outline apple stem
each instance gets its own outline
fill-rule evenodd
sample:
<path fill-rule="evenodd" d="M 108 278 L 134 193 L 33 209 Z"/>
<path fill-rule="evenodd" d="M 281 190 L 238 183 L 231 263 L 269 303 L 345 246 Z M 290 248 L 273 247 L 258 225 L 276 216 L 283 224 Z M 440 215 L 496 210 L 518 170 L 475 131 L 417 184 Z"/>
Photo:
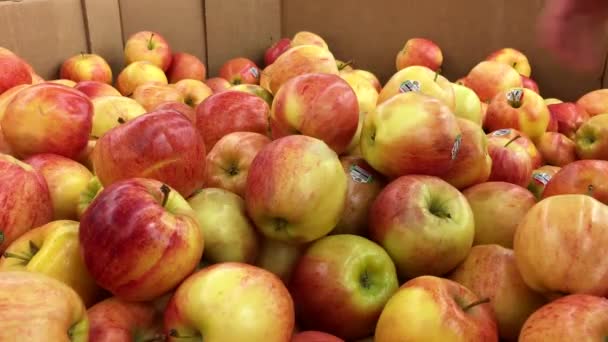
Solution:
<path fill-rule="evenodd" d="M 154 34 L 153 32 L 150 36 L 148 43 L 148 49 L 151 50 L 154 48 L 152 40 L 153 40 Z"/>
<path fill-rule="evenodd" d="M 124 118 L 120 117 L 117 119 L 117 120 L 119 124 L 123 124 L 127 122 L 126 121 Z"/>
<path fill-rule="evenodd" d="M 484 298 L 479 300 L 469 304 L 470 305 L 465 306 L 462 310 L 466 312 L 467 311 L 474 307 L 479 305 L 488 303 L 490 302 L 490 298 Z"/>
<path fill-rule="evenodd" d="M 434 80 L 435 83 L 437 81 L 438 77 L 442 71 L 442 69 L 440 68 L 438 68 L 435 73 Z"/>
<path fill-rule="evenodd" d="M 504 146 L 505 147 L 506 147 L 512 143 L 513 142 L 522 137 L 519 135 L 515 137 L 508 141 Z"/>
<path fill-rule="evenodd" d="M 352 66 L 354 62 L 355 61 L 351 59 L 351 60 L 348 61 L 341 64 L 339 68 L 339 72 L 340 71 L 344 69 L 349 66 Z"/>
<path fill-rule="evenodd" d="M 6 258 L 13 258 L 18 259 L 23 261 L 28 262 L 30 259 L 24 256 L 18 254 L 7 252 L 6 252 L 2 255 Z"/>
<path fill-rule="evenodd" d="M 588 187 L 587 195 L 593 197 L 594 191 L 594 186 L 591 184 L 589 184 Z"/>
<path fill-rule="evenodd" d="M 169 195 L 171 190 L 169 186 L 165 184 L 163 184 L 160 189 L 163 194 L 162 206 L 165 207 L 168 200 Z"/>

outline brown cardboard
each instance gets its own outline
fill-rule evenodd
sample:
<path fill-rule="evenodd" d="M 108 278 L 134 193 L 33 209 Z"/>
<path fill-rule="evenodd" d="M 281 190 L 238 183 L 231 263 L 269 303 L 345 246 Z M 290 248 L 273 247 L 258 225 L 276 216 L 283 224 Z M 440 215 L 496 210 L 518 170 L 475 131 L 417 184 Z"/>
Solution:
<path fill-rule="evenodd" d="M 115 78 L 117 73 L 124 65 L 124 55 L 122 51 L 123 47 L 122 30 L 118 0 L 82 0 L 85 16 L 86 29 L 89 51 L 104 57 L 113 69 Z"/>

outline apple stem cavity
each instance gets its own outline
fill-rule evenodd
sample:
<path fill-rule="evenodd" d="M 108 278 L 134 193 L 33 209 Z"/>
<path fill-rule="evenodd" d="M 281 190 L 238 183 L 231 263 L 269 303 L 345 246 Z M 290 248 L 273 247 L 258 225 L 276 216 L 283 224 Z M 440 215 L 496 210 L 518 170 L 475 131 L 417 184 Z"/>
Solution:
<path fill-rule="evenodd" d="M 165 184 L 163 184 L 160 189 L 163 194 L 162 206 L 165 207 L 167 203 L 169 195 L 171 190 L 169 186 Z"/>
<path fill-rule="evenodd" d="M 286 220 L 282 218 L 276 218 L 274 219 L 275 223 L 275 231 L 280 231 L 286 229 L 287 224 L 288 224 L 287 220 Z"/>
<path fill-rule="evenodd" d="M 149 50 L 153 50 L 154 49 L 153 40 L 154 34 L 153 32 L 150 36 L 148 43 L 148 46 L 147 46 Z"/>
<path fill-rule="evenodd" d="M 126 121 L 124 118 L 120 117 L 117 119 L 117 120 L 119 124 L 123 124 L 127 122 Z"/>
<path fill-rule="evenodd" d="M 591 184 L 589 184 L 587 188 L 587 195 L 593 197 L 594 191 L 594 186 Z"/>
<path fill-rule="evenodd" d="M 462 310 L 466 312 L 472 308 L 477 306 L 483 304 L 489 303 L 491 301 L 490 298 L 484 298 L 469 304 L 465 306 Z"/>
<path fill-rule="evenodd" d="M 365 270 L 360 277 L 360 282 L 363 288 L 368 289 L 371 287 L 371 283 L 369 275 L 367 270 Z"/>
<path fill-rule="evenodd" d="M 522 137 L 519 135 L 517 135 L 517 136 L 508 141 L 504 146 L 505 148 L 509 146 L 512 143 L 518 139 Z"/>

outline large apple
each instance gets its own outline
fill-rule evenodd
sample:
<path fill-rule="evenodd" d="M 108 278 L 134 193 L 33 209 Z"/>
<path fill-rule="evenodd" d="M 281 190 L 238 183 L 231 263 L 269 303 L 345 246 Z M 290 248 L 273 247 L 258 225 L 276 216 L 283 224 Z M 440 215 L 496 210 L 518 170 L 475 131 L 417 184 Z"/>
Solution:
<path fill-rule="evenodd" d="M 69 87 L 47 83 L 30 86 L 18 92 L 7 107 L 1 122 L 2 131 L 14 154 L 23 158 L 39 153 L 55 153 L 73 159 L 77 158 L 86 147 L 92 126 L 93 105 L 86 95 Z"/>
<path fill-rule="evenodd" d="M 35 228 L 25 233 L 10 244 L 0 259 L 0 271 L 21 270 L 41 273 L 61 281 L 75 290 L 82 299 L 86 307 L 94 304 L 98 299 L 100 289 L 89 273 L 80 255 L 79 232 L 79 222 L 70 220 L 57 220 Z"/>
<path fill-rule="evenodd" d="M 118 126 L 105 134 L 97 141 L 91 157 L 93 162 L 95 174 L 105 187 L 117 181 L 137 177 L 152 178 L 165 183 L 176 190 L 184 197 L 188 197 L 203 185 L 205 176 L 205 146 L 203 139 L 194 126 L 184 115 L 173 110 L 167 110 L 148 113 Z"/>
<path fill-rule="evenodd" d="M 396 57 L 396 69 L 398 71 L 410 66 L 424 66 L 435 71 L 440 69 L 443 63 L 443 55 L 439 46 L 432 40 L 424 38 L 412 38 L 407 40 L 405 44 Z"/>
<path fill-rule="evenodd" d="M 220 67 L 219 73 L 219 77 L 227 80 L 231 85 L 246 84 L 259 84 L 261 70 L 254 62 L 246 58 L 240 57 L 238 58 L 234 58 L 227 61 Z"/>
<path fill-rule="evenodd" d="M 169 342 L 183 341 L 185 338 L 209 341 L 244 341 L 289 342 L 295 323 L 294 307 L 292 299 L 287 289 L 278 277 L 263 269 L 243 263 L 222 263 L 201 269 L 189 277 L 178 287 L 165 312 L 164 319 L 165 332 Z"/>
<path fill-rule="evenodd" d="M 183 102 L 193 108 L 195 108 L 207 98 L 213 94 L 213 90 L 203 82 L 198 80 L 188 79 L 183 80 L 179 81 L 173 85 L 174 88 L 179 91 L 179 92 L 183 98 Z"/>
<path fill-rule="evenodd" d="M 469 73 L 466 77 L 466 86 L 474 90 L 482 102 L 490 101 L 498 94 L 513 88 L 522 87 L 522 79 L 519 73 L 511 66 L 501 62 L 495 61 L 482 61 L 471 69 Z"/>
<path fill-rule="evenodd" d="M 90 341 L 103 342 L 159 342 L 164 341 L 162 318 L 162 314 L 150 303 L 128 302 L 116 297 L 111 297 L 100 302 L 89 308 L 87 312 L 90 327 L 89 332 Z"/>
<path fill-rule="evenodd" d="M 377 170 L 389 177 L 396 177 L 407 174 L 418 174 L 441 175 L 446 173 L 452 166 L 458 155 L 462 137 L 462 133 L 458 125 L 458 120 L 446 104 L 432 97 L 418 92 L 407 92 L 395 96 L 380 105 L 372 112 L 366 115 L 361 134 L 361 152 L 368 163 Z"/>
<path fill-rule="evenodd" d="M 248 214 L 261 232 L 267 237 L 287 242 L 300 243 L 310 242 L 328 234 L 339 222 L 345 205 L 347 190 L 347 177 L 336 153 L 321 140 L 303 135 L 293 135 L 275 140 L 261 149 L 252 162 L 249 170 L 245 195 Z"/>
<path fill-rule="evenodd" d="M 400 177 L 387 185 L 377 197 L 370 210 L 369 226 L 371 238 L 384 247 L 395 262 L 400 277 L 405 279 L 423 275 L 442 275 L 450 271 L 466 258 L 473 244 L 475 233 L 473 212 L 464 195 L 448 183 L 437 177 L 420 175 L 409 175 Z"/>
<path fill-rule="evenodd" d="M 449 279 L 457 282 L 469 289 L 481 298 L 489 298 L 498 324 L 499 336 L 508 341 L 517 341 L 521 328 L 528 317 L 547 302 L 541 295 L 531 290 L 524 282 L 517 268 L 514 254 L 512 250 L 495 244 L 473 246 L 468 257 L 450 274 Z"/>
<path fill-rule="evenodd" d="M 0 254 L 16 239 L 32 228 L 42 225 L 52 220 L 53 214 L 53 209 L 48 187 L 42 175 L 31 166 L 8 155 L 0 154 L 0 184 L 4 184 L 0 189 Z"/>
<path fill-rule="evenodd" d="M 483 124 L 481 101 L 475 92 L 470 88 L 460 84 L 455 83 L 451 84 L 454 90 L 455 101 L 454 114 L 458 117 L 470 120 L 480 126 Z"/>
<path fill-rule="evenodd" d="M 527 77 L 531 77 L 531 67 L 528 59 L 526 55 L 522 52 L 516 49 L 512 48 L 503 48 L 493 52 L 485 58 L 488 61 L 494 61 L 498 62 L 503 63 L 510 66 L 516 70 L 520 75 Z"/>
<path fill-rule="evenodd" d="M 199 58 L 191 54 L 184 52 L 178 52 L 173 54 L 171 64 L 166 73 L 168 78 L 169 82 L 173 84 L 185 79 L 189 79 L 203 81 L 206 79 L 206 66 Z"/>
<path fill-rule="evenodd" d="M 60 68 L 60 79 L 68 79 L 75 82 L 88 81 L 96 81 L 108 84 L 112 84 L 112 71 L 109 65 L 104 58 L 97 54 L 83 53 L 70 57 L 64 61 Z"/>
<path fill-rule="evenodd" d="M 94 110 L 92 122 L 91 138 L 96 139 L 100 138 L 113 128 L 147 113 L 147 110 L 135 100 L 131 98 L 120 96 L 101 96 L 93 99 L 92 102 Z"/>
<path fill-rule="evenodd" d="M 528 150 L 529 145 L 534 146 L 528 138 L 516 131 L 504 129 L 492 132 L 488 136 L 488 151 L 492 159 L 492 170 L 489 179 L 491 181 L 502 181 L 512 183 L 523 187 L 527 186 L 533 170 L 535 166 Z M 509 136 L 513 133 L 518 134 L 514 137 Z"/>
<path fill-rule="evenodd" d="M 513 236 L 518 225 L 525 215 L 536 203 L 536 197 L 528 190 L 520 186 L 511 183 L 503 182 L 487 182 L 475 185 L 463 191 L 463 193 L 467 200 L 474 214 L 475 226 L 475 234 L 474 245 L 491 244 L 497 244 L 511 249 L 513 245 Z"/>
<path fill-rule="evenodd" d="M 543 193 L 543 198 L 563 194 L 584 194 L 589 195 L 602 202 L 608 205 L 608 161 L 598 160 L 580 160 L 571 163 L 565 166 L 550 179 Z"/>
<path fill-rule="evenodd" d="M 357 97 L 351 86 L 337 75 L 317 73 L 311 73 L 295 77 L 286 82 L 276 94 L 273 103 L 270 117 L 272 137 L 275 139 L 294 134 L 302 134 L 323 140 L 327 144 L 339 155 L 345 152 L 357 130 L 359 119 L 359 109 Z"/>
<path fill-rule="evenodd" d="M 329 50 L 328 46 L 325 40 L 319 35 L 312 32 L 306 31 L 299 31 L 292 37 L 291 42 L 292 47 L 303 45 L 315 45 L 324 49 Z"/>
<path fill-rule="evenodd" d="M 601 341 L 606 339 L 608 328 L 608 299 L 600 297 L 582 294 L 574 294 L 556 300 L 547 304 L 532 314 L 525 323 L 522 329 L 519 341 L 524 342 L 565 341 Z"/>
<path fill-rule="evenodd" d="M 272 141 L 267 136 L 253 132 L 233 132 L 220 139 L 209 152 L 206 157 L 206 175 L 205 186 L 222 188 L 232 192 L 242 197 L 245 195 L 246 181 L 251 163 L 260 150 Z"/>
<path fill-rule="evenodd" d="M 213 93 L 217 93 L 227 89 L 231 87 L 232 85 L 228 81 L 223 78 L 219 77 L 212 77 L 214 78 L 209 78 L 204 81 L 205 84 L 211 89 L 212 89 Z"/>
<path fill-rule="evenodd" d="M 116 87 L 123 96 L 131 96 L 137 87 L 146 83 L 151 83 L 164 85 L 168 85 L 168 80 L 163 70 L 156 66 L 152 63 L 147 61 L 139 61 L 127 65 L 119 74 L 116 81 Z"/>
<path fill-rule="evenodd" d="M 398 290 L 399 284 L 394 263 L 384 249 L 368 239 L 356 235 L 342 234 L 321 238 L 310 245 L 297 263 L 290 282 L 289 288 L 294 300 L 296 312 L 300 325 L 306 329 L 328 332 L 349 341 L 368 336 L 373 333 L 375 325 L 384 306 L 391 296 Z"/>
<path fill-rule="evenodd" d="M 269 131 L 269 123 L 270 109 L 266 102 L 257 96 L 245 92 L 228 90 L 211 95 L 196 108 L 196 127 L 204 140 L 207 150 L 211 150 L 218 141 L 227 134 L 235 132 L 253 132 L 268 135 Z"/>
<path fill-rule="evenodd" d="M 271 64 L 283 53 L 291 47 L 291 38 L 281 38 L 270 46 L 265 52 L 264 57 L 264 65 L 267 66 Z"/>
<path fill-rule="evenodd" d="M 606 114 L 600 114 L 592 117 L 581 125 L 580 127 L 576 132 L 575 138 L 576 145 L 575 147 L 577 156 L 581 159 L 585 159 L 608 160 L 608 113 Z"/>
<path fill-rule="evenodd" d="M 571 140 L 563 134 L 555 132 L 545 132 L 536 143 L 536 145 L 544 161 L 547 165 L 551 165 L 561 167 L 578 160 L 576 150 L 577 146 L 574 141 Z"/>
<path fill-rule="evenodd" d="M 3 118 L 6 111 L 8 104 L 13 100 L 17 93 L 26 88 L 30 85 L 23 84 L 14 87 L 6 91 L 0 95 L 0 124 Z M 7 141 L 1 128 L 1 123 L 0 125 L 0 153 L 12 155 L 13 154 L 12 149 Z"/>
<path fill-rule="evenodd" d="M 258 238 L 255 228 L 248 219 L 244 200 L 239 196 L 226 190 L 217 188 L 205 188 L 187 200 L 194 211 L 205 240 L 205 260 L 212 263 L 231 262 L 239 262 L 253 264 L 256 259 L 258 251 Z"/>
<path fill-rule="evenodd" d="M 91 100 L 93 100 L 98 97 L 105 96 L 121 96 L 121 93 L 115 88 L 109 84 L 104 83 L 96 81 L 82 81 L 77 83 L 73 88 L 87 95 Z"/>
<path fill-rule="evenodd" d="M 32 77 L 27 64 L 19 57 L 11 53 L 12 54 L 0 54 L 0 75 L 3 75 L 0 78 L 0 94 L 4 93 L 6 90 L 22 84 L 32 84 Z"/>
<path fill-rule="evenodd" d="M 523 88 L 512 88 L 498 93 L 490 102 L 484 123 L 484 128 L 489 131 L 492 131 L 509 128 L 515 129 L 523 133 L 533 141 L 537 141 L 546 132 L 550 118 L 550 113 L 541 96 L 531 90 Z"/>
<path fill-rule="evenodd" d="M 44 178 L 48 186 L 53 207 L 55 221 L 65 219 L 70 220 L 77 219 L 77 207 L 79 200 L 80 194 L 86 187 L 89 181 L 93 176 L 91 172 L 83 165 L 70 159 L 54 154 L 38 154 L 24 160 L 40 173 Z"/>
<path fill-rule="evenodd" d="M 89 341 L 89 322 L 83 302 L 74 290 L 60 281 L 39 273 L 23 271 L 9 271 L 0 273 L 0 302 L 2 306 L 0 313 L 0 341 L 58 341 L 85 342 Z"/>
<path fill-rule="evenodd" d="M 378 97 L 378 104 L 383 103 L 395 95 L 408 92 L 418 92 L 438 99 L 444 103 L 450 110 L 454 110 L 455 106 L 455 98 L 454 89 L 451 82 L 437 72 L 423 66 L 410 66 L 395 73 L 384 86 Z"/>
<path fill-rule="evenodd" d="M 575 139 L 576 132 L 583 123 L 589 119 L 588 114 L 580 109 L 576 104 L 568 102 L 562 102 L 560 103 L 550 104 L 547 106 L 552 116 L 555 120 L 558 126 L 557 131 L 562 134 L 571 139 Z"/>
<path fill-rule="evenodd" d="M 80 222 L 80 242 L 85 265 L 98 284 L 120 298 L 131 301 L 145 301 L 154 299 L 168 292 L 194 271 L 203 253 L 203 236 L 194 212 L 186 200 L 177 192 L 165 184 L 155 180 L 142 178 L 132 178 L 117 182 L 103 189 L 84 212 Z"/>
<path fill-rule="evenodd" d="M 534 194 L 538 201 L 541 199 L 544 191 L 548 183 L 552 178 L 561 168 L 559 167 L 549 165 L 545 165 L 537 169 L 532 172 L 532 176 L 529 184 L 527 188 Z"/>
<path fill-rule="evenodd" d="M 404 283 L 397 292 L 393 295 L 384 308 L 377 324 L 374 338 L 374 342 L 431 341 L 448 341 L 497 342 L 498 338 L 497 323 L 491 306 L 487 302 L 487 298 L 480 299 L 475 293 L 463 286 L 453 281 L 433 276 L 421 276 Z"/>
<path fill-rule="evenodd" d="M 603 296 L 608 295 L 608 263 L 603 256 L 602 248 L 608 243 L 608 206 L 590 196 L 578 194 L 568 194 L 553 196 L 543 199 L 528 211 L 517 228 L 514 239 L 514 250 L 518 267 L 524 280 L 529 287 L 550 297 L 558 295 L 581 293 Z"/>
<path fill-rule="evenodd" d="M 586 115 L 590 117 L 602 114 L 608 113 L 608 89 L 597 89 L 587 93 L 579 98 L 576 102 L 576 104 Z"/>
<path fill-rule="evenodd" d="M 172 86 L 161 84 L 147 83 L 136 87 L 131 97 L 141 105 L 147 112 L 151 111 L 160 104 L 166 102 L 185 102 L 183 94 L 179 90 Z"/>
<path fill-rule="evenodd" d="M 150 62 L 164 71 L 167 71 L 172 62 L 172 52 L 165 38 L 156 32 L 146 31 L 141 31 L 135 33 L 128 37 L 124 49 L 125 61 L 127 65 L 139 61 L 146 61 Z"/>
<path fill-rule="evenodd" d="M 289 284 L 294 269 L 299 259 L 309 245 L 307 244 L 295 244 L 267 238 L 261 238 L 258 256 L 255 265 L 273 273 L 281 279 L 285 284 Z"/>

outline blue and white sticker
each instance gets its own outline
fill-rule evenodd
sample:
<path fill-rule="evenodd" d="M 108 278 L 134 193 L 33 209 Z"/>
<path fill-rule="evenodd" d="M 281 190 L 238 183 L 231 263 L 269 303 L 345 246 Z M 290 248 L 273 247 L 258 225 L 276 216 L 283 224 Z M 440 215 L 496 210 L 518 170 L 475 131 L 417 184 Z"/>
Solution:
<path fill-rule="evenodd" d="M 521 103 L 521 101 L 523 97 L 524 94 L 523 89 L 519 88 L 515 89 L 513 89 L 508 92 L 507 93 L 507 100 L 510 102 Z"/>
<path fill-rule="evenodd" d="M 498 136 L 496 137 L 503 136 L 507 135 L 511 133 L 511 129 L 501 129 L 492 133 L 492 136 Z"/>
<path fill-rule="evenodd" d="M 258 79 L 260 75 L 258 69 L 255 67 L 251 67 L 249 70 L 250 73 L 257 79 Z"/>
<path fill-rule="evenodd" d="M 360 167 L 357 165 L 352 165 L 350 168 L 350 175 L 353 180 L 354 181 L 360 183 L 370 183 L 373 179 L 372 175 L 364 169 Z"/>
<path fill-rule="evenodd" d="M 401 93 L 405 93 L 415 91 L 413 92 L 418 92 L 421 90 L 421 86 L 419 81 L 415 80 L 407 80 L 400 84 L 399 91 Z"/>
<path fill-rule="evenodd" d="M 551 179 L 552 178 L 550 174 L 542 172 L 538 173 L 536 173 L 533 175 L 533 179 L 539 183 L 546 186 Z"/>

